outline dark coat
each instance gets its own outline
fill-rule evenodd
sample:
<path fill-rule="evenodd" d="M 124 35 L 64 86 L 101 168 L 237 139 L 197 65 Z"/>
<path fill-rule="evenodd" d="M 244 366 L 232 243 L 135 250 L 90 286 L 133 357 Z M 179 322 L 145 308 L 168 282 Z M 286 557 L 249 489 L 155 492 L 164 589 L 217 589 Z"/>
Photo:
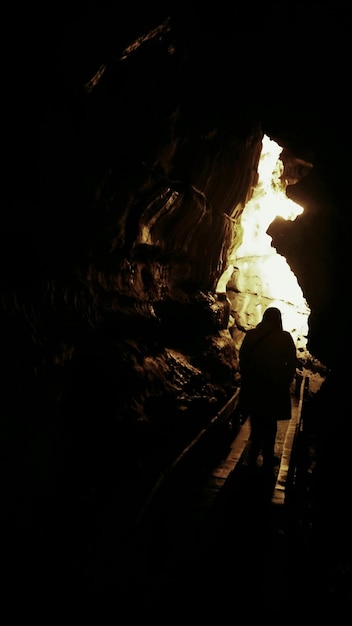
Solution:
<path fill-rule="evenodd" d="M 247 331 L 239 351 L 239 363 L 241 379 L 240 407 L 242 414 L 256 414 L 273 416 L 277 419 L 291 419 L 291 400 L 290 387 L 296 372 L 297 359 L 295 343 L 290 333 L 282 329 L 281 312 L 272 306 L 264 314 L 263 319 L 256 328 Z"/>

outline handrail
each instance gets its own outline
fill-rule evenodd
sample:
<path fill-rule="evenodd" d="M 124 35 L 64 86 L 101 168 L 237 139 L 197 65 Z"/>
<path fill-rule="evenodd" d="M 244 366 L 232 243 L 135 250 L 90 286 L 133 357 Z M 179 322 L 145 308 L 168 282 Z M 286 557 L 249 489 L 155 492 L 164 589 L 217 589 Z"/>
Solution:
<path fill-rule="evenodd" d="M 182 451 L 160 474 L 150 491 L 142 506 L 136 515 L 135 522 L 136 528 L 143 521 L 157 499 L 161 494 L 166 492 L 172 481 L 176 479 L 190 462 L 194 460 L 208 440 L 214 433 L 228 422 L 235 412 L 239 402 L 240 386 L 225 404 L 210 421 Z M 286 484 L 290 476 L 292 462 L 291 458 L 293 443 L 302 424 L 301 416 L 304 402 L 309 384 L 309 378 L 305 376 L 299 376 L 296 380 L 295 396 L 299 398 L 286 433 L 283 452 L 277 479 L 273 494 L 272 501 L 280 504 L 284 502 L 286 491 Z"/>
<path fill-rule="evenodd" d="M 166 486 L 170 482 L 171 478 L 175 478 L 177 472 L 181 471 L 182 467 L 196 455 L 201 446 L 215 429 L 219 428 L 230 421 L 231 417 L 235 411 L 239 400 L 239 396 L 240 388 L 237 388 L 235 392 L 225 404 L 210 421 L 208 425 L 200 431 L 194 439 L 190 442 L 173 462 L 160 474 L 142 507 L 138 513 L 135 522 L 137 526 L 145 516 L 152 503 L 161 492 L 162 488 Z"/>

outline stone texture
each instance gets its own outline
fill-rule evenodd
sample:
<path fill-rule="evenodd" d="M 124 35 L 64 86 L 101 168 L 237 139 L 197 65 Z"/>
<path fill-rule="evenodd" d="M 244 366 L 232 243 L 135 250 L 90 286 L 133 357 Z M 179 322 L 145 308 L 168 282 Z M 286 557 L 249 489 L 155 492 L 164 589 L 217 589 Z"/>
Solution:
<path fill-rule="evenodd" d="M 7 552 L 27 550 L 27 558 L 51 545 L 48 535 L 60 530 L 60 544 L 70 564 L 77 556 L 74 545 L 90 544 L 94 514 L 108 522 L 98 536 L 103 543 L 120 512 L 115 510 L 112 523 L 107 513 L 118 492 L 124 514 L 135 486 L 136 501 L 147 490 L 146 467 L 152 480 L 161 468 L 228 397 L 238 385 L 236 352 L 239 340 L 225 325 L 232 317 L 242 329 L 247 325 L 238 313 L 250 309 L 260 286 L 254 284 L 256 258 L 246 292 L 237 273 L 231 277 L 227 300 L 215 290 L 228 262 L 228 257 L 241 242 L 240 216 L 255 187 L 262 137 L 267 134 L 285 148 L 289 196 L 301 200 L 306 211 L 292 227 L 276 221 L 270 228 L 274 246 L 295 272 L 311 310 L 307 349 L 334 372 L 333 383 L 345 378 L 346 321 L 350 257 L 350 177 L 351 165 L 348 82 L 339 78 L 349 73 L 348 24 L 343 6 L 325 4 L 318 10 L 293 11 L 292 5 L 246 6 L 230 15 L 228 6 L 164 5 L 156 11 L 131 4 L 123 10 L 113 3 L 90 3 L 89 10 L 65 2 L 46 7 L 9 7 L 3 17 L 7 37 L 1 54 L 2 106 L 1 352 L 3 379 L 1 434 L 2 535 L 11 539 Z M 317 401 L 320 410 L 323 471 L 327 467 L 330 417 Z M 79 514 L 73 529 L 68 521 L 72 510 Z M 24 544 L 15 548 L 17 530 Z"/>

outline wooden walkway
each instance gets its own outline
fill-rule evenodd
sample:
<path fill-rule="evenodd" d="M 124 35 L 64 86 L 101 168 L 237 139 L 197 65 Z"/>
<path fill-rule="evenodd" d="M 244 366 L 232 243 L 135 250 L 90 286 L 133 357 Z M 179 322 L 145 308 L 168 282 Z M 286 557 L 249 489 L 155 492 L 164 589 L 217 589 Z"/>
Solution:
<path fill-rule="evenodd" d="M 306 384 L 306 380 L 303 378 L 298 389 L 292 392 L 292 416 L 290 421 L 279 421 L 275 446 L 275 454 L 280 460 L 279 466 L 275 468 L 275 479 L 271 501 L 273 505 L 284 506 L 287 483 L 290 471 L 294 471 L 292 467 L 291 461 L 295 443 L 300 427 L 302 407 Z M 206 516 L 206 509 L 214 504 L 216 499 L 223 490 L 229 480 L 233 479 L 235 471 L 239 466 L 246 467 L 249 447 L 250 427 L 248 418 L 242 425 L 238 433 L 232 442 L 228 453 L 212 471 L 203 487 L 202 491 L 199 496 L 199 503 L 204 502 L 200 507 Z M 261 459 L 259 457 L 259 466 Z"/>
<path fill-rule="evenodd" d="M 259 465 L 253 472 L 245 465 L 249 445 L 250 425 L 247 420 L 239 427 L 233 439 L 229 437 L 211 471 L 205 470 L 203 478 L 196 486 L 188 479 L 186 455 L 177 461 L 186 470 L 177 474 L 175 481 L 179 489 L 168 489 L 171 472 L 164 477 L 166 486 L 163 493 L 171 497 L 164 499 L 157 518 L 151 518 L 146 546 L 142 541 L 131 561 L 137 565 L 124 593 L 130 613 L 132 606 L 140 623 L 158 623 L 178 624 L 186 618 L 199 621 L 214 619 L 218 622 L 223 620 L 243 618 L 243 606 L 247 621 L 268 616 L 281 619 L 283 614 L 302 613 L 302 603 L 296 600 L 296 580 L 303 581 L 301 570 L 303 564 L 303 576 L 310 577 L 306 555 L 292 528 L 290 517 L 292 509 L 286 506 L 286 487 L 292 476 L 292 457 L 296 438 L 300 425 L 304 386 L 303 380 L 300 389 L 292 395 L 292 419 L 278 424 L 275 453 L 280 459 L 280 464 L 269 478 Z M 192 444 L 193 449 L 212 436 L 211 431 Z M 187 493 L 185 502 L 184 486 Z"/>

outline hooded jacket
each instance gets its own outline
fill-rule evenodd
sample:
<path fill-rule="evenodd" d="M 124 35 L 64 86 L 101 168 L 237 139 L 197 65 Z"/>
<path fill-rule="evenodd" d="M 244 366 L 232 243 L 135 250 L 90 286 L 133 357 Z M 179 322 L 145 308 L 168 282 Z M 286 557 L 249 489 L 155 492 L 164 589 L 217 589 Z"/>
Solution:
<path fill-rule="evenodd" d="M 270 414 L 278 419 L 291 419 L 291 407 L 290 386 L 296 371 L 297 361 L 296 348 L 291 334 L 287 331 L 283 330 L 281 312 L 275 307 L 269 307 L 264 313 L 262 320 L 255 328 L 247 331 L 239 351 L 239 363 L 241 378 L 241 410 L 250 413 Z"/>

